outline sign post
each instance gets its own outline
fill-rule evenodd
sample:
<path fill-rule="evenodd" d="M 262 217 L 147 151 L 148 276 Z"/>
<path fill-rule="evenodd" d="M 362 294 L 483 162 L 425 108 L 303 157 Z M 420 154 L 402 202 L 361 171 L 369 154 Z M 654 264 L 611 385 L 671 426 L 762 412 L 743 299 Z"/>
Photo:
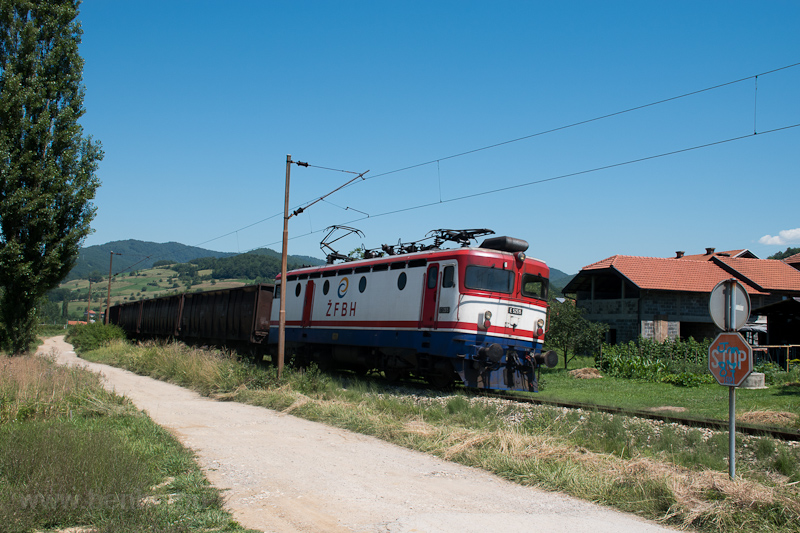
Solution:
<path fill-rule="evenodd" d="M 712 319 L 717 326 L 725 331 L 717 336 L 709 347 L 709 370 L 719 384 L 729 386 L 729 472 L 731 480 L 735 478 L 735 389 L 751 374 L 753 366 L 751 345 L 737 332 L 745 324 L 750 313 L 750 303 L 749 296 L 743 286 L 734 278 L 719 283 L 711 293 L 709 308 Z"/>

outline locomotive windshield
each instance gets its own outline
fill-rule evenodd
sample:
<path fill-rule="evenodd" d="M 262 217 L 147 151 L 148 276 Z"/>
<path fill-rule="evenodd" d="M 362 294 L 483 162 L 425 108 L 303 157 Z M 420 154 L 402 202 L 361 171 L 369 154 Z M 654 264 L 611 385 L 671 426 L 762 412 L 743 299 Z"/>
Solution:
<path fill-rule="evenodd" d="M 523 296 L 544 300 L 546 300 L 548 295 L 548 279 L 542 277 L 542 276 L 530 274 L 524 274 L 522 278 L 522 292 Z"/>
<path fill-rule="evenodd" d="M 466 288 L 511 294 L 514 288 L 514 273 L 511 271 L 479 266 L 471 265 L 466 267 L 466 270 L 464 283 Z"/>

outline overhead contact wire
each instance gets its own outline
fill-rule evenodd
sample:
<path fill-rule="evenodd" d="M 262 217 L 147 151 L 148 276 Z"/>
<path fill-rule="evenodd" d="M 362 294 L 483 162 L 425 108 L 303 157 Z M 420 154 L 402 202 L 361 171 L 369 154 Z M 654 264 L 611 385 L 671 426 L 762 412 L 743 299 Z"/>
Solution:
<path fill-rule="evenodd" d="M 642 162 L 702 149 L 763 135 L 800 127 L 800 123 L 776 128 L 756 134 L 749 134 L 680 149 L 612 164 L 541 179 L 528 182 L 452 198 L 444 200 L 426 203 L 371 215 L 370 217 L 362 217 L 341 223 L 346 225 L 370 218 L 375 218 L 439 205 L 497 193 L 544 183 L 592 173 Z M 312 233 L 290 237 L 290 240 L 311 235 Z M 276 241 L 262 246 L 271 246 L 282 241 Z M 313 233 L 318 233 L 320 230 Z"/>

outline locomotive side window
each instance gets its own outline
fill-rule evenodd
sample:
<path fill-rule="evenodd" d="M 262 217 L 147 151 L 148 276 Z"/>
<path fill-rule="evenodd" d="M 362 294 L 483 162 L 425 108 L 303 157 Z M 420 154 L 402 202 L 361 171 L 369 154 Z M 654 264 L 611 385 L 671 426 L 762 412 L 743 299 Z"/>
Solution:
<path fill-rule="evenodd" d="M 323 294 L 326 295 L 327 295 L 330 289 L 330 281 L 326 279 L 323 285 Z"/>
<path fill-rule="evenodd" d="M 300 283 L 297 283 L 295 291 L 295 295 L 298 297 L 300 296 L 302 288 Z"/>
<path fill-rule="evenodd" d="M 522 292 L 523 296 L 545 300 L 547 299 L 548 293 L 548 280 L 538 275 L 524 274 L 522 278 Z"/>
<path fill-rule="evenodd" d="M 467 288 L 481 290 L 511 294 L 514 287 L 514 273 L 511 271 L 479 266 L 471 265 L 466 267 L 464 284 Z"/>
<path fill-rule="evenodd" d="M 436 288 L 437 283 L 438 279 L 438 266 L 434 265 L 428 271 L 427 289 L 432 289 Z"/>
<path fill-rule="evenodd" d="M 443 273 L 442 288 L 453 288 L 454 284 L 455 267 L 451 265 L 449 266 L 445 266 Z"/>
<path fill-rule="evenodd" d="M 398 278 L 397 285 L 399 290 L 403 290 L 405 288 L 407 280 L 407 276 L 405 272 L 401 272 Z"/>
<path fill-rule="evenodd" d="M 362 276 L 359 281 L 359 292 L 362 293 L 365 291 L 367 284 L 367 280 L 365 276 Z"/>

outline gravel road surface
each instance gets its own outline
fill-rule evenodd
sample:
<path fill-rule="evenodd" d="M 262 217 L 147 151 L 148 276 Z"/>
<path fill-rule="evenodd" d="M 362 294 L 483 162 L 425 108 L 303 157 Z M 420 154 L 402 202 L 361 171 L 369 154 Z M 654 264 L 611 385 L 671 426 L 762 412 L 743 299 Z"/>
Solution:
<path fill-rule="evenodd" d="M 187 389 L 105 365 L 81 361 L 62 337 L 49 338 L 38 352 L 55 353 L 60 364 L 84 366 L 103 375 L 105 387 L 129 398 L 140 409 L 145 410 L 154 421 L 173 432 L 184 445 L 194 450 L 211 484 L 224 490 L 228 507 L 237 521 L 247 527 L 273 533 L 317 532 L 422 532 L 426 533 L 517 532 L 613 533 L 674 531 L 660 525 L 560 494 L 515 485 L 485 472 L 446 461 L 372 438 L 266 409 L 237 403 L 213 401 Z"/>

